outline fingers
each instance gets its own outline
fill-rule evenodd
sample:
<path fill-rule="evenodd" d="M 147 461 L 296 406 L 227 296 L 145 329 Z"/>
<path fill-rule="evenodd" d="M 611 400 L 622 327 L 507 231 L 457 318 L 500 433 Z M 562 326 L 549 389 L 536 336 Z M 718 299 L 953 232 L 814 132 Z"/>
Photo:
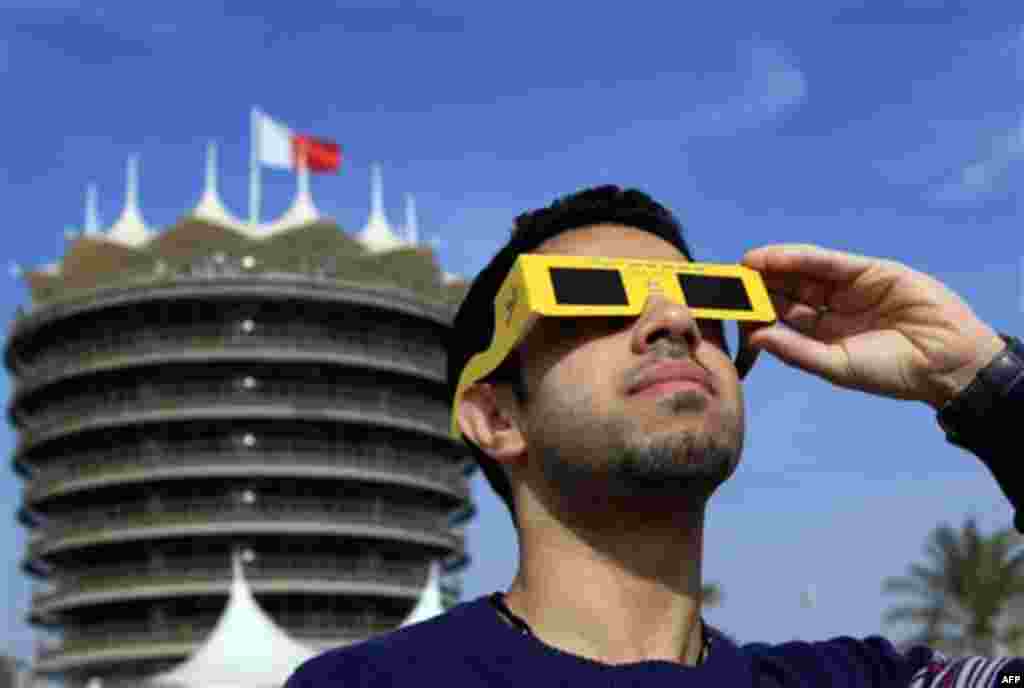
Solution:
<path fill-rule="evenodd" d="M 804 304 L 814 309 L 828 308 L 834 289 L 833 285 L 825 282 L 813 280 L 797 274 L 778 274 L 762 273 L 762 279 L 777 310 L 791 303 L 797 303 Z"/>
<path fill-rule="evenodd" d="M 820 327 L 827 310 L 814 308 L 802 303 L 790 303 L 788 306 L 779 311 L 780 320 L 789 327 L 809 337 L 820 339 Z"/>
<path fill-rule="evenodd" d="M 820 322 L 827 309 L 824 305 L 824 297 L 820 294 L 820 290 L 809 288 L 815 284 L 807 282 L 802 289 L 798 286 L 781 289 L 775 289 L 768 287 L 770 298 L 779 320 L 789 327 L 795 329 L 808 336 L 814 336 Z M 798 293 L 792 295 L 791 290 Z"/>
<path fill-rule="evenodd" d="M 743 257 L 740 263 L 762 273 L 767 280 L 772 277 L 784 276 L 809 278 L 832 283 L 849 283 L 854 281 L 877 261 L 865 256 L 827 249 L 809 244 L 776 244 L 750 250 Z"/>
<path fill-rule="evenodd" d="M 826 306 L 791 298 L 787 294 L 770 292 L 770 297 L 779 320 L 783 325 L 804 335 L 823 342 L 830 343 L 849 335 L 862 331 L 867 326 L 864 315 L 842 313 L 831 309 Z M 807 301 L 825 301 L 825 298 L 817 299 L 812 298 Z"/>
<path fill-rule="evenodd" d="M 752 333 L 749 340 L 752 347 L 768 351 L 788 365 L 813 373 L 832 382 L 841 379 L 843 372 L 848 364 L 841 347 L 820 342 L 786 326 L 778 324 L 760 329 Z"/>

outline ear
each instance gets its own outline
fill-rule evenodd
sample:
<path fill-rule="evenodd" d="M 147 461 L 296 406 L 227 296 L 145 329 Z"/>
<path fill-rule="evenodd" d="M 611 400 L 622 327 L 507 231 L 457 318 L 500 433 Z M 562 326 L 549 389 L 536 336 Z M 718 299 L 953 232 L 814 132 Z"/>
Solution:
<path fill-rule="evenodd" d="M 472 440 L 486 454 L 500 463 L 511 463 L 525 454 L 526 443 L 521 431 L 518 410 L 510 392 L 503 394 L 506 390 L 497 390 L 493 384 L 478 383 L 471 386 L 464 392 L 458 412 L 458 420 L 461 431 L 466 438 Z"/>

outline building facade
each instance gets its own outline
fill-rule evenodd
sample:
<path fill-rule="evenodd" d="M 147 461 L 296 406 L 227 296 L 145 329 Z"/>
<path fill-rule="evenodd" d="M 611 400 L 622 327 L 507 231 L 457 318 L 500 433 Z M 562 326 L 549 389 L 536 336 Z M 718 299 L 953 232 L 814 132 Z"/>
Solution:
<path fill-rule="evenodd" d="M 36 672 L 60 674 L 75 686 L 96 675 L 115 681 L 154 674 L 178 664 L 201 646 L 224 607 L 231 581 L 230 553 L 243 546 L 252 556 L 246 572 L 260 605 L 283 630 L 309 648 L 328 649 L 395 629 L 406 617 L 422 592 L 431 563 L 440 561 L 450 602 L 459 598 L 458 574 L 469 563 L 462 527 L 475 511 L 467 487 L 473 459 L 449 438 L 443 339 L 465 285 L 440 271 L 429 249 L 397 236 L 384 219 L 376 171 L 371 217 L 364 231 L 353 238 L 315 211 L 305 178 L 284 221 L 254 227 L 238 222 L 219 204 L 211 162 L 203 199 L 193 212 L 162 232 L 151 232 L 140 219 L 132 170 L 124 213 L 110 230 L 100 231 L 90 210 L 83 234 L 72 238 L 60 263 L 25 274 L 34 300 L 13 323 L 4 355 L 13 383 L 8 415 L 18 434 L 13 466 L 25 484 L 19 519 L 31 531 L 22 569 L 39 579 L 29 621 L 53 635 L 36 659 Z"/>

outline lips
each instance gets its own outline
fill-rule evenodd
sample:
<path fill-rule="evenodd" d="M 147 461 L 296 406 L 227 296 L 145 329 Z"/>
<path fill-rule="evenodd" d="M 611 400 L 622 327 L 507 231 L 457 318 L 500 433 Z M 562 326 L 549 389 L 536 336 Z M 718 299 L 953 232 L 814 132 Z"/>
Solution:
<path fill-rule="evenodd" d="M 703 368 L 695 364 L 686 362 L 667 362 L 650 366 L 637 381 L 630 386 L 628 393 L 632 395 L 658 384 L 674 382 L 688 382 L 700 384 L 708 394 L 714 394 L 714 387 L 710 377 Z"/>

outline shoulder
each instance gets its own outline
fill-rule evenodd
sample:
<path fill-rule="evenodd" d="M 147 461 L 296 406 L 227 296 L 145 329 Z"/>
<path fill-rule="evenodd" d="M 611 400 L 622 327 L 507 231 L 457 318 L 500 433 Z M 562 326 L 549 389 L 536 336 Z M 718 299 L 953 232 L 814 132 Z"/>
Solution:
<path fill-rule="evenodd" d="M 446 652 L 449 656 L 458 646 L 453 637 L 458 634 L 460 618 L 456 608 L 435 617 L 370 639 L 327 651 L 303 663 L 293 674 L 284 688 L 323 688 L 343 685 L 347 688 L 375 688 L 379 686 L 389 686 L 406 679 L 422 679 L 424 669 L 442 659 Z"/>
<path fill-rule="evenodd" d="M 900 651 L 888 640 L 880 636 L 872 636 L 862 639 L 843 636 L 820 642 L 791 642 L 774 645 L 759 643 L 744 645 L 742 651 L 752 657 L 759 673 L 779 676 L 779 685 L 796 685 L 799 681 L 786 681 L 798 676 L 806 678 L 810 676 L 826 685 L 851 686 L 901 685 L 916 688 L 927 688 L 949 685 L 963 686 L 967 688 L 999 685 L 1003 675 L 1021 671 L 1024 661 L 1019 658 L 993 658 L 974 656 L 951 658 L 920 644 Z"/>
<path fill-rule="evenodd" d="M 915 674 L 936 657 L 928 648 L 913 648 L 905 653 L 899 652 L 890 641 L 880 636 L 873 636 L 862 639 L 841 636 L 818 642 L 794 641 L 777 644 L 753 643 L 742 646 L 742 651 L 753 659 L 756 673 L 777 676 L 780 685 L 798 685 L 802 679 L 815 684 L 842 686 L 909 685 Z"/>

